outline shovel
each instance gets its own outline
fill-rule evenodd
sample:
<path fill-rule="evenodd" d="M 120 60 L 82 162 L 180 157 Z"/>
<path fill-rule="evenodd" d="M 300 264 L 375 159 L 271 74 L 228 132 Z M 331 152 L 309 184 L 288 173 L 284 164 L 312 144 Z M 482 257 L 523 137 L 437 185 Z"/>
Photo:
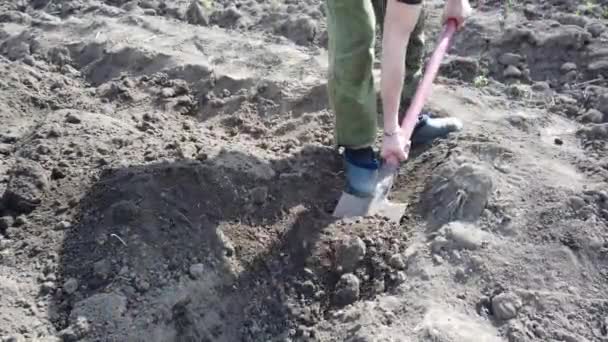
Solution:
<path fill-rule="evenodd" d="M 374 190 L 371 196 L 363 197 L 343 192 L 334 211 L 333 216 L 338 218 L 353 217 L 378 216 L 384 217 L 398 224 L 405 212 L 407 204 L 390 202 L 387 198 L 392 186 L 394 178 L 399 168 L 399 163 L 384 161 L 378 169 L 373 171 L 374 183 Z M 452 37 L 456 31 L 457 23 L 455 19 L 449 19 L 440 37 L 439 42 L 426 67 L 425 72 L 402 122 L 401 127 L 408 142 L 418 120 L 418 115 L 430 93 L 433 81 L 438 71 L 441 62 L 451 42 Z"/>

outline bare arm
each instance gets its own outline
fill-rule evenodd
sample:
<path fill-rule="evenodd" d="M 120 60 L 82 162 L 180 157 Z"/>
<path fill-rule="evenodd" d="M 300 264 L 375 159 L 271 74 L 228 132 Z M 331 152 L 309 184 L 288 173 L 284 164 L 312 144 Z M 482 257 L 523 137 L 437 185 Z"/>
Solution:
<path fill-rule="evenodd" d="M 388 0 L 386 14 L 384 22 L 384 30 L 382 44 L 381 75 L 381 93 L 383 105 L 384 121 L 384 131 L 388 133 L 396 132 L 399 128 L 398 115 L 399 105 L 405 73 L 405 61 L 407 45 L 411 34 L 414 29 L 420 15 L 421 5 L 415 3 L 420 1 L 412 0 Z M 472 11 L 468 0 L 446 0 L 443 16 L 444 21 L 451 17 L 457 20 L 459 27 L 462 27 L 464 20 Z"/>
<path fill-rule="evenodd" d="M 381 67 L 381 94 L 383 106 L 384 128 L 385 132 L 390 133 L 397 131 L 399 127 L 398 114 L 400 100 L 405 74 L 405 64 L 406 50 L 409 38 L 418 20 L 420 13 L 421 5 L 412 5 L 403 3 L 396 0 L 388 0 L 383 33 Z"/>

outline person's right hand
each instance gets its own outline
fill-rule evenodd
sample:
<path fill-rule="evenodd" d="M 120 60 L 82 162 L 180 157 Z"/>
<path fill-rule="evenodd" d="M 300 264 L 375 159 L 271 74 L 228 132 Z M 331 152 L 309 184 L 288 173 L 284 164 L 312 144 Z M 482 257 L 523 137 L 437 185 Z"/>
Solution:
<path fill-rule="evenodd" d="M 384 136 L 383 139 L 381 155 L 386 162 L 391 165 L 396 166 L 401 162 L 405 161 L 409 158 L 410 141 L 407 142 L 400 129 L 396 134 L 389 136 Z"/>
<path fill-rule="evenodd" d="M 472 8 L 468 0 L 446 0 L 446 2 L 442 18 L 443 23 L 450 19 L 455 19 L 457 22 L 457 26 L 460 30 L 464 25 L 465 22 L 472 13 Z"/>

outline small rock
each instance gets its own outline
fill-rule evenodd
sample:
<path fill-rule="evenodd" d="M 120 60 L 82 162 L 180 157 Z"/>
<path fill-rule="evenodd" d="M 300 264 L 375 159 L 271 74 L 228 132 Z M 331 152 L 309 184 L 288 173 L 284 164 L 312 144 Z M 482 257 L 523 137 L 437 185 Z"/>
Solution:
<path fill-rule="evenodd" d="M 142 119 L 147 122 L 157 123 L 157 122 L 161 121 L 161 117 L 156 113 L 152 113 L 148 112 L 142 115 Z"/>
<path fill-rule="evenodd" d="M 291 15 L 285 22 L 284 20 L 282 27 L 278 29 L 283 35 L 291 40 L 297 44 L 302 45 L 306 44 L 312 41 L 317 33 L 316 22 L 310 18 L 305 16 L 296 17 Z"/>
<path fill-rule="evenodd" d="M 450 222 L 440 229 L 440 233 L 444 235 L 451 242 L 453 247 L 457 249 L 465 249 L 474 250 L 480 248 L 488 236 L 488 234 L 471 224 L 456 221 L 454 222 Z"/>
<path fill-rule="evenodd" d="M 394 282 L 395 280 L 395 285 L 399 285 L 405 283 L 406 279 L 407 281 L 407 276 L 405 272 L 401 271 L 399 271 L 395 273 Z"/>
<path fill-rule="evenodd" d="M 106 259 L 103 259 L 93 264 L 93 269 L 95 276 L 96 276 L 104 280 L 108 278 L 110 276 L 111 270 L 111 266 L 110 262 Z"/>
<path fill-rule="evenodd" d="M 431 244 L 431 249 L 433 253 L 440 253 L 442 249 L 449 245 L 449 241 L 443 236 L 439 235 L 435 237 L 435 238 Z"/>
<path fill-rule="evenodd" d="M 135 284 L 135 286 L 140 292 L 144 292 L 148 291 L 150 287 L 150 283 L 147 281 L 143 279 L 138 279 Z"/>
<path fill-rule="evenodd" d="M 515 318 L 519 309 L 522 307 L 522 303 L 518 296 L 514 293 L 506 292 L 507 293 L 502 293 L 492 298 L 492 309 L 495 317 L 500 320 L 507 320 Z"/>
<path fill-rule="evenodd" d="M 312 281 L 308 280 L 303 283 L 302 284 L 302 293 L 307 296 L 311 296 L 314 295 L 315 291 L 315 285 Z"/>
<path fill-rule="evenodd" d="M 463 268 L 459 267 L 458 267 L 455 272 L 455 276 L 454 277 L 457 282 L 466 282 L 467 278 L 467 274 L 465 270 Z"/>
<path fill-rule="evenodd" d="M 608 121 L 608 116 L 606 116 L 606 119 L 604 114 L 598 110 L 594 109 L 589 109 L 587 112 L 579 117 L 579 121 L 583 123 L 602 123 L 606 121 Z"/>
<path fill-rule="evenodd" d="M 32 211 L 41 204 L 43 196 L 49 186 L 49 174 L 42 166 L 34 161 L 19 158 L 11 170 L 8 184 L 3 196 L 3 200 L 6 207 L 20 214 L 24 213 L 28 213 Z"/>
<path fill-rule="evenodd" d="M 582 28 L 586 27 L 588 23 L 588 21 L 587 17 L 580 15 L 579 15 L 572 13 L 559 13 L 555 15 L 554 14 L 554 19 L 558 21 L 560 24 L 565 25 L 574 25 L 578 26 Z"/>
<path fill-rule="evenodd" d="M 577 70 L 577 67 L 575 63 L 570 62 L 566 62 L 560 67 L 560 71 L 563 73 L 568 73 L 568 72 Z"/>
<path fill-rule="evenodd" d="M 62 330 L 58 333 L 59 336 L 63 342 L 73 342 L 78 341 L 79 337 L 73 329 L 74 328 L 69 327 Z"/>
<path fill-rule="evenodd" d="M 260 186 L 251 190 L 250 196 L 254 204 L 260 205 L 265 203 L 267 199 L 268 195 L 268 188 L 264 186 Z"/>
<path fill-rule="evenodd" d="M 67 221 L 61 221 L 55 226 L 56 230 L 66 230 L 70 228 L 71 227 L 71 223 Z"/>
<path fill-rule="evenodd" d="M 51 174 L 51 179 L 53 180 L 57 180 L 65 178 L 67 176 L 65 171 L 60 168 L 53 168 Z"/>
<path fill-rule="evenodd" d="M 608 92 L 601 94 L 598 98 L 598 100 L 595 108 L 606 115 L 608 115 Z"/>
<path fill-rule="evenodd" d="M 143 0 L 139 2 L 139 6 L 144 9 L 154 9 L 156 10 L 160 8 L 160 5 L 158 1 L 156 0 Z"/>
<path fill-rule="evenodd" d="M 53 292 L 55 288 L 55 284 L 54 282 L 46 281 L 48 282 L 44 282 L 41 286 L 41 290 L 40 288 L 42 294 L 48 294 Z"/>
<path fill-rule="evenodd" d="M 588 24 L 586 28 L 588 32 L 592 35 L 592 37 L 596 38 L 603 34 L 606 30 L 606 26 L 603 23 L 599 22 L 593 22 L 589 24 Z"/>
<path fill-rule="evenodd" d="M 71 112 L 66 115 L 65 119 L 67 123 L 75 124 L 79 124 L 83 121 L 82 120 L 79 115 L 76 114 L 72 112 Z"/>
<path fill-rule="evenodd" d="M 551 90 L 549 83 L 542 81 L 538 82 L 535 82 L 531 87 L 532 90 L 539 92 L 547 92 Z"/>
<path fill-rule="evenodd" d="M 513 53 L 505 53 L 498 57 L 498 59 L 499 63 L 504 65 L 507 66 L 515 66 L 521 63 L 523 59 L 521 55 Z"/>
<path fill-rule="evenodd" d="M 175 96 L 175 92 L 173 88 L 165 87 L 167 88 L 163 88 L 161 92 L 161 96 L 164 98 L 170 98 Z"/>
<path fill-rule="evenodd" d="M 351 304 L 358 300 L 360 293 L 360 281 L 358 277 L 351 273 L 348 273 L 341 276 L 336 288 L 335 298 L 336 304 L 343 306 Z"/>
<path fill-rule="evenodd" d="M 554 141 L 555 144 L 560 146 L 563 145 L 563 140 L 559 138 L 555 138 Z"/>
<path fill-rule="evenodd" d="M 518 78 L 522 76 L 522 72 L 516 66 L 510 65 L 504 70 L 503 75 L 504 77 L 509 78 Z"/>
<path fill-rule="evenodd" d="M 74 278 L 70 278 L 66 280 L 63 286 L 63 290 L 66 294 L 70 295 L 74 293 L 78 288 L 78 281 Z"/>
<path fill-rule="evenodd" d="M 351 272 L 355 269 L 357 265 L 364 257 L 366 253 L 366 246 L 362 239 L 358 237 L 351 237 L 341 241 L 337 251 L 337 265 L 339 269 L 346 273 Z"/>
<path fill-rule="evenodd" d="M 204 272 L 205 270 L 204 265 L 199 263 L 200 264 L 194 264 L 190 266 L 189 271 L 190 275 L 195 279 L 200 279 L 204 276 Z"/>
<path fill-rule="evenodd" d="M 1 231 L 5 231 L 9 228 L 13 226 L 14 222 L 14 221 L 13 217 L 9 216 L 2 216 L 4 217 L 0 217 L 0 233 Z"/>
<path fill-rule="evenodd" d="M 389 265 L 394 268 L 400 270 L 404 270 L 406 266 L 406 264 L 402 255 L 400 254 L 394 254 L 389 260 Z"/>
<path fill-rule="evenodd" d="M 28 224 L 28 220 L 26 216 L 24 215 L 20 215 L 16 217 L 14 221 L 14 225 L 15 227 L 19 227 L 24 226 Z"/>
<path fill-rule="evenodd" d="M 10 155 L 12 151 L 12 146 L 9 144 L 0 143 L 0 154 L 5 155 Z"/>
<path fill-rule="evenodd" d="M 195 158 L 200 161 L 204 161 L 208 159 L 208 154 L 204 152 L 199 152 L 196 156 Z"/>
<path fill-rule="evenodd" d="M 441 265 L 444 261 L 444 260 L 440 255 L 434 254 L 433 256 L 433 260 L 436 264 Z"/>
<path fill-rule="evenodd" d="M 586 206 L 586 205 L 585 201 L 581 198 L 577 196 L 571 196 L 568 201 L 571 208 L 575 210 L 576 211 Z"/>
<path fill-rule="evenodd" d="M 59 332 L 59 336 L 61 337 L 64 342 L 73 342 L 78 341 L 83 338 L 86 334 L 90 332 L 91 328 L 89 322 L 85 317 L 81 316 L 77 316 L 71 326 Z M 116 310 L 120 309 L 115 305 L 118 303 L 113 303 L 108 297 L 106 303 L 100 303 L 101 297 L 98 301 L 96 297 L 96 301 L 91 301 L 91 305 L 94 306 L 102 304 L 106 304 L 106 307 L 103 309 Z M 107 321 L 102 320 L 103 323 L 107 323 Z M 84 301 L 79 303 L 84 303 Z M 93 307 L 92 309 L 97 309 Z"/>
<path fill-rule="evenodd" d="M 143 12 L 144 15 L 153 16 L 157 15 L 157 14 L 156 10 L 148 8 L 149 9 L 144 9 Z"/>
<path fill-rule="evenodd" d="M 224 9 L 217 10 L 212 13 L 210 17 L 210 23 L 214 23 L 223 28 L 229 28 L 235 26 L 239 20 L 243 16 L 242 12 L 237 9 L 236 6 L 231 6 Z"/>

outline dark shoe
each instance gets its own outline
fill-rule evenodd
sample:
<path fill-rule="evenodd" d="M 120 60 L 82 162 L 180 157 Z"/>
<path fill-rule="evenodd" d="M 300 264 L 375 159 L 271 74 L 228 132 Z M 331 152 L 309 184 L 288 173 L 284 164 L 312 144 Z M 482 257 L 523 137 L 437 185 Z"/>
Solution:
<path fill-rule="evenodd" d="M 380 164 L 372 148 L 368 147 L 369 148 L 357 149 L 346 149 L 344 152 L 344 158 L 347 187 L 346 191 L 354 195 L 363 197 L 373 195 L 377 173 Z"/>
<path fill-rule="evenodd" d="M 464 125 L 460 119 L 453 117 L 433 118 L 427 113 L 420 114 L 419 120 L 412 134 L 411 141 L 412 145 L 428 143 L 436 139 L 445 137 L 452 132 L 460 131 Z"/>

